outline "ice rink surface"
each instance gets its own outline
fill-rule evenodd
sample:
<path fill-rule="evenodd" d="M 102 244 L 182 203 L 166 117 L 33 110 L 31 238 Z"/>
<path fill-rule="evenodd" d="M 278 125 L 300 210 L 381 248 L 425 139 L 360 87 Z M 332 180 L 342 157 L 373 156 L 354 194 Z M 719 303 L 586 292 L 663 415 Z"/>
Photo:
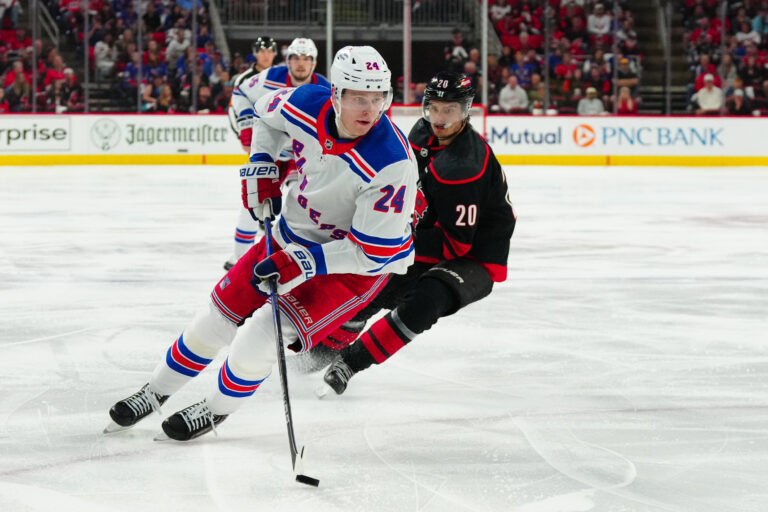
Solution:
<path fill-rule="evenodd" d="M 220 426 L 219 432 L 188 443 L 154 442 L 161 420 L 156 414 L 130 431 L 103 436 L 109 406 L 141 387 L 159 358 L 207 298 L 231 249 L 240 185 L 231 167 L 96 167 L 0 168 L 0 511 L 150 512 L 245 511 L 436 512 L 717 512 L 768 511 L 768 169 L 507 168 L 518 223 L 509 260 L 510 276 L 489 298 L 440 323 L 384 365 L 355 376 L 344 396 L 319 401 L 313 394 L 323 374 L 289 373 L 298 441 L 307 445 L 307 473 L 321 480 L 317 490 L 292 482 L 279 383 L 275 373 L 243 408 Z M 199 399 L 213 382 L 214 364 L 163 407 L 168 414 Z"/>

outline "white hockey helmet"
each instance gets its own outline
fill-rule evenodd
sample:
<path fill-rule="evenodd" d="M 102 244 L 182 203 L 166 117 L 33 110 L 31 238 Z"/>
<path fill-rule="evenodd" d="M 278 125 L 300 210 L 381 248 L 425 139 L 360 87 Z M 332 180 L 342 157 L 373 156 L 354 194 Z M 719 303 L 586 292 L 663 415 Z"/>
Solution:
<path fill-rule="evenodd" d="M 286 50 L 285 58 L 288 59 L 293 55 L 305 55 L 311 57 L 316 61 L 318 55 L 318 51 L 315 44 L 312 39 L 306 38 L 295 38 Z"/>
<path fill-rule="evenodd" d="M 358 91 L 380 91 L 385 94 L 386 100 L 382 112 L 388 109 L 392 99 L 391 73 L 386 62 L 376 49 L 370 46 L 346 46 L 337 52 L 330 70 L 330 79 L 334 96 L 338 102 L 346 89 Z"/>

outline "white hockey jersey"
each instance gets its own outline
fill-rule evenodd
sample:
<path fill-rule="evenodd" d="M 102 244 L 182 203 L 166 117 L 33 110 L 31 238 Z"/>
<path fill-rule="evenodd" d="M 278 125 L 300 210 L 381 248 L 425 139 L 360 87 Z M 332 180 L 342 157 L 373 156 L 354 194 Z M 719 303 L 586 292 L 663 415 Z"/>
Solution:
<path fill-rule="evenodd" d="M 269 68 L 257 73 L 251 70 L 246 71 L 235 78 L 233 91 L 229 110 L 230 120 L 234 119 L 234 126 L 238 134 L 244 129 L 253 126 L 253 105 L 258 99 L 279 89 L 293 87 L 287 65 L 281 65 Z M 326 78 L 313 72 L 311 83 L 324 86 L 330 89 L 331 85 Z"/>
<path fill-rule="evenodd" d="M 406 136 L 385 116 L 363 137 L 351 141 L 334 138 L 329 132 L 329 123 L 335 123 L 330 89 L 317 85 L 307 84 L 294 89 L 283 89 L 260 99 L 255 106 L 250 163 L 274 162 L 287 141 L 293 150 L 299 174 L 296 185 L 288 188 L 278 226 L 273 234 L 281 248 L 292 242 L 308 247 L 317 262 L 317 274 L 346 273 L 369 275 L 389 273 L 404 273 L 414 258 L 411 219 L 416 197 L 418 170 Z"/>

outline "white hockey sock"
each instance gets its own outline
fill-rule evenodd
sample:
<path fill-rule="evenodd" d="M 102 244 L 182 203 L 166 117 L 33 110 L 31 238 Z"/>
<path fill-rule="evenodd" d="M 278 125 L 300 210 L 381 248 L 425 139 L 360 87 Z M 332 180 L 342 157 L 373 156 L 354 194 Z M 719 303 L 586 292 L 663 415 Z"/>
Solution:
<path fill-rule="evenodd" d="M 243 208 L 241 211 L 236 228 L 234 240 L 234 255 L 237 260 L 248 251 L 260 234 L 260 226 L 258 222 L 253 219 L 247 209 Z"/>
<path fill-rule="evenodd" d="M 206 399 L 210 409 L 214 414 L 221 415 L 233 414 L 244 402 L 246 398 L 250 397 L 260 385 L 270 374 L 264 375 L 260 371 L 261 376 L 252 376 L 244 377 L 245 373 L 241 371 L 235 372 L 227 360 L 219 371 L 216 388 L 209 393 Z"/>
<path fill-rule="evenodd" d="M 220 349 L 231 342 L 236 332 L 237 326 L 225 318 L 211 303 L 204 311 L 198 314 L 189 326 L 169 348 L 164 357 L 156 367 L 150 380 L 150 388 L 157 393 L 163 395 L 169 395 L 175 393 L 187 382 L 196 376 L 213 360 Z"/>

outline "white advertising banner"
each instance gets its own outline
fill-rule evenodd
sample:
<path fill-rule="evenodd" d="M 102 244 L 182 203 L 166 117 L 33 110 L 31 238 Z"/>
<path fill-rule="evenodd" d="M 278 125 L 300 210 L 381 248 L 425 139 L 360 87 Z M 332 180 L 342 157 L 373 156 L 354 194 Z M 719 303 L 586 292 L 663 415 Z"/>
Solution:
<path fill-rule="evenodd" d="M 486 137 L 502 164 L 623 165 L 768 165 L 768 118 L 700 117 L 639 117 L 509 116 L 490 115 L 485 118 Z M 241 152 L 239 139 L 231 129 L 226 115 L 0 115 L 0 165 L 81 164 L 240 164 L 246 156 Z M 413 123 L 413 116 L 396 116 L 392 118 L 404 127 Z"/>
<path fill-rule="evenodd" d="M 115 155 L 190 154 L 236 154 L 240 146 L 239 140 L 231 129 L 227 116 L 217 115 L 196 116 L 184 115 L 27 115 L 2 115 L 0 119 L 0 147 L 3 151 L 13 151 L 38 155 L 56 151 L 61 151 L 79 155 Z"/>
<path fill-rule="evenodd" d="M 66 152 L 72 150 L 72 138 L 71 116 L 25 116 L 3 115 L 0 118 L 0 154 L 8 152 Z"/>
<path fill-rule="evenodd" d="M 487 117 L 486 128 L 487 140 L 497 155 L 610 155 L 739 156 L 768 156 L 768 119 L 757 118 L 713 117 L 646 117 L 498 116 Z"/>
<path fill-rule="evenodd" d="M 77 130 L 83 132 L 85 145 L 84 150 L 86 154 L 110 153 L 115 154 L 127 154 L 131 153 L 150 154 L 185 153 L 194 154 L 230 154 L 237 151 L 240 145 L 239 140 L 231 129 L 227 116 L 213 115 L 204 116 L 172 115 L 132 115 L 102 116 L 94 115 L 75 118 Z"/>

